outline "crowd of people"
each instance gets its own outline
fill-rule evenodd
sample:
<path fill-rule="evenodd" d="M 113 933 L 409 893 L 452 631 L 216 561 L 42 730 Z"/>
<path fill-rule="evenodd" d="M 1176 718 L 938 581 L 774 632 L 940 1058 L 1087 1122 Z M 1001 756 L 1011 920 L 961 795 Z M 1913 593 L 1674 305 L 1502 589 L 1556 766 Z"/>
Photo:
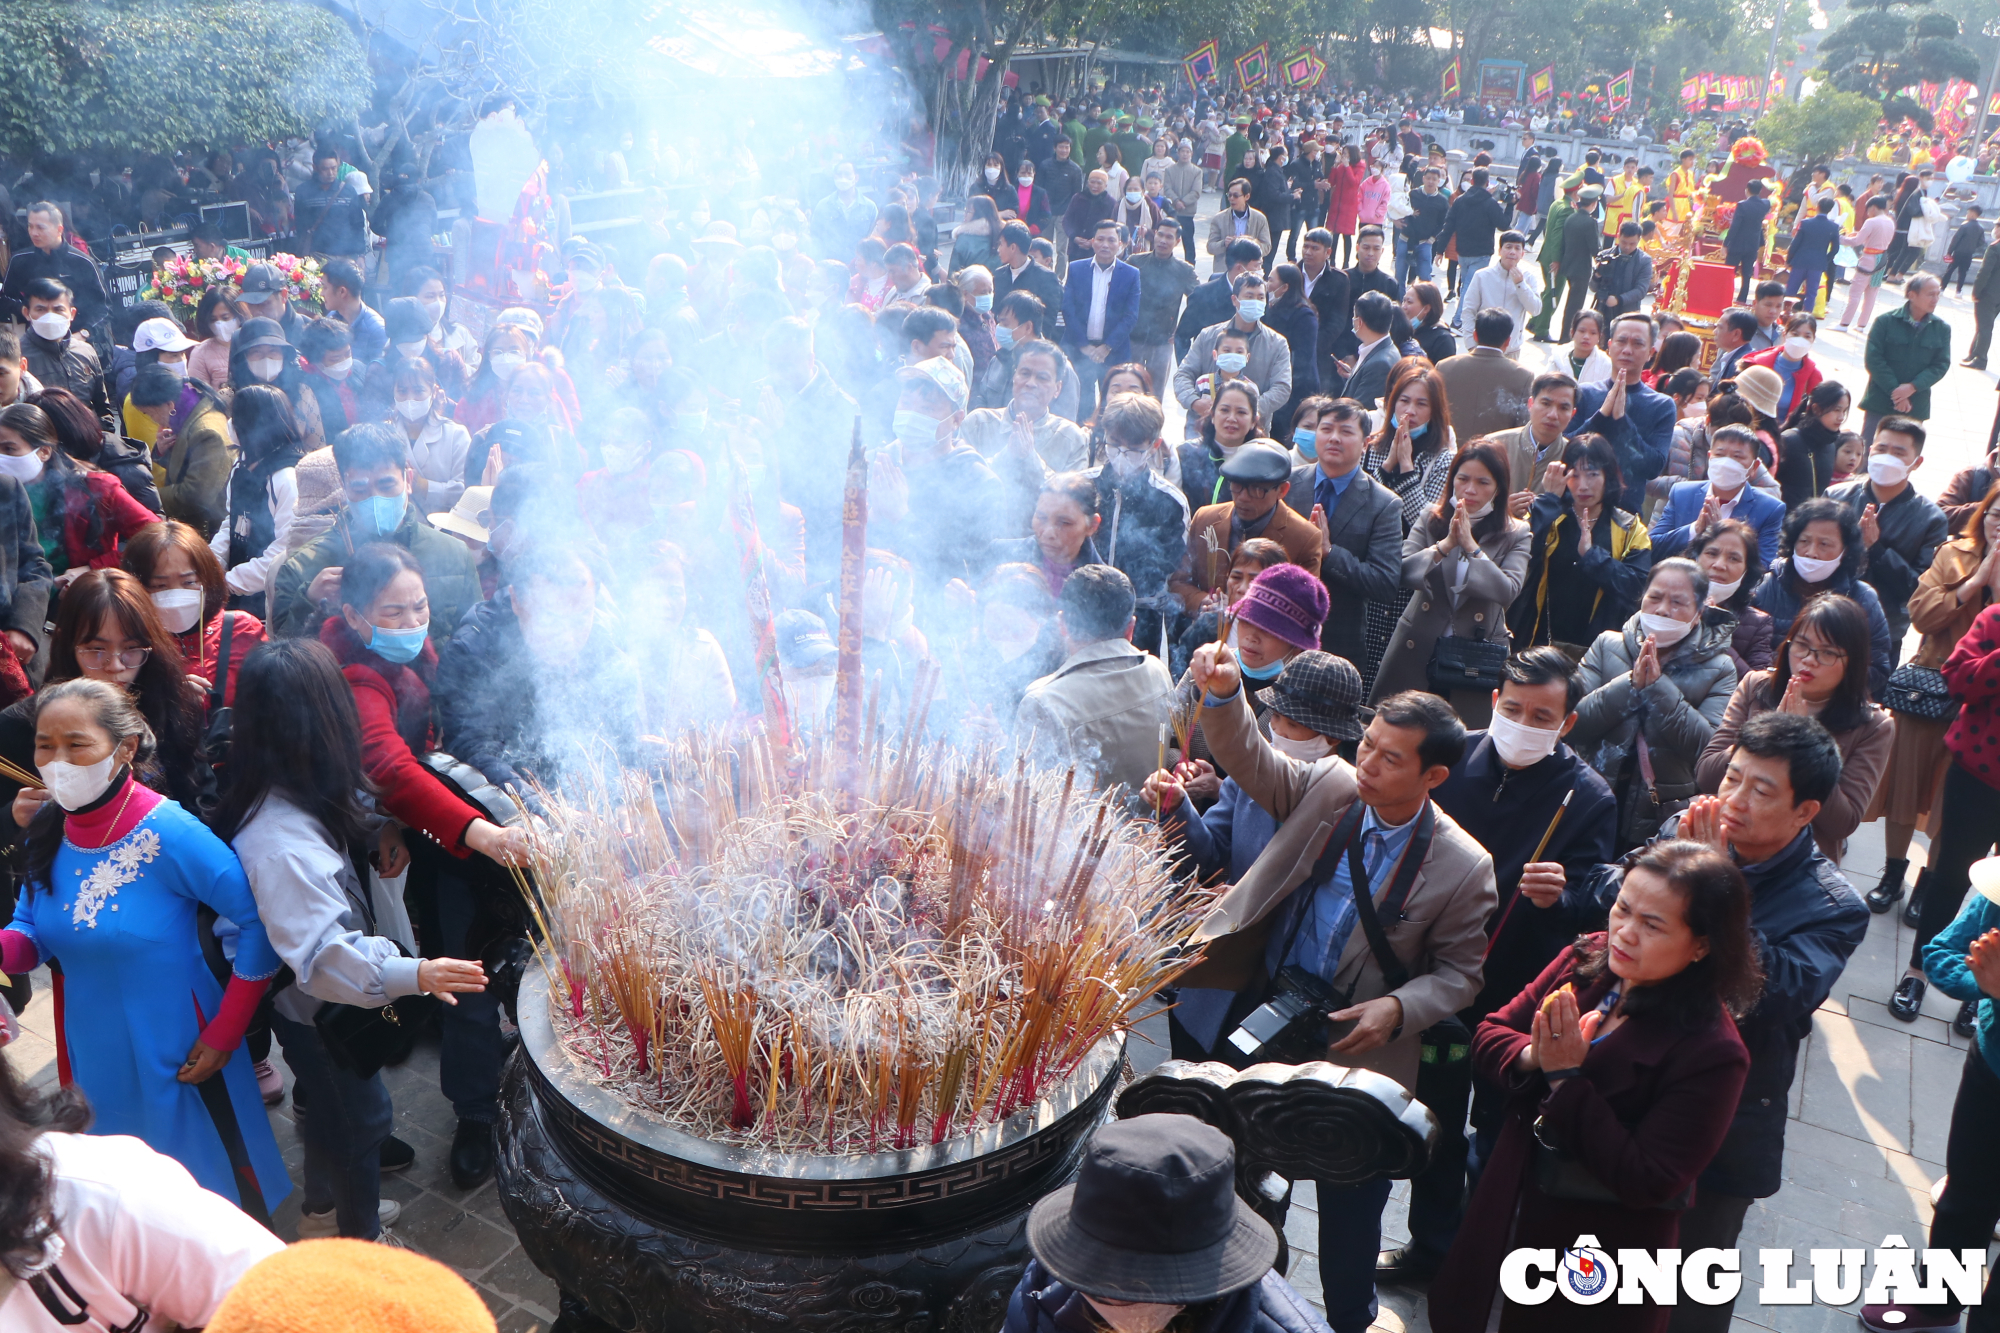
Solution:
<path fill-rule="evenodd" d="M 605 756 L 643 766 L 685 727 L 828 729 L 850 445 L 867 459 L 862 661 L 888 713 L 934 667 L 940 739 L 1013 748 L 1164 823 L 1192 879 L 1224 886 L 1170 1014 L 1174 1054 L 1246 1065 L 1265 1048 L 1243 1023 L 1283 983 L 1330 997 L 1307 1045 L 1408 1087 L 1441 1122 L 1440 1146 L 1412 1187 L 1409 1244 L 1380 1250 L 1389 1181 L 1319 1188 L 1324 1324 L 1362 1333 L 1381 1284 L 1432 1279 L 1433 1328 L 1542 1327 L 1725 1329 L 1730 1306 L 1512 1308 L 1497 1295 L 1500 1257 L 1520 1245 L 1733 1247 L 1752 1201 L 1777 1193 L 1799 1047 L 1870 919 L 1901 906 L 1918 939 L 1889 1011 L 1914 1021 L 1931 983 L 1956 999 L 1970 1051 L 1958 1115 L 1994 1105 L 1992 907 L 1968 890 L 2000 827 L 2000 495 L 1991 460 L 1922 495 L 1930 389 L 1951 365 L 1936 276 L 1917 268 L 1873 326 L 1860 400 L 1813 361 L 1818 287 L 1747 279 L 1704 369 L 1702 340 L 1656 310 L 1646 227 L 1679 189 L 1593 151 L 1568 168 L 1530 143 L 1512 180 L 1425 143 L 1413 117 L 1355 135 L 1323 98 L 1199 100 L 1161 88 L 1010 98 L 959 222 L 940 224 L 934 178 L 835 158 L 803 177 L 795 215 L 706 212 L 632 250 L 578 233 L 549 251 L 545 305 L 474 302 L 378 218 L 337 141 L 303 151 L 324 288 L 309 307 L 269 262 L 182 312 L 154 301 L 114 310 L 68 197 L 28 202 L 0 306 L 0 769 L 13 914 L 0 945 L 13 1011 L 53 964 L 64 1091 L 51 1101 L 0 1079 L 0 1171 L 49 1178 L 0 1209 L 0 1258 L 41 1317 L 58 1194 L 121 1168 L 74 1132 L 132 1135 L 163 1158 L 161 1190 L 216 1195 L 257 1224 L 293 1189 L 264 1107 L 295 1097 L 304 1144 L 302 1237 L 377 1238 L 399 1215 L 379 1181 L 415 1158 L 353 1015 L 388 1006 L 441 1028 L 440 1085 L 458 1120 L 448 1171 L 461 1189 L 487 1179 L 525 928 L 501 904 L 529 844 L 498 793 L 583 782 Z M 1008 1329 L 1074 1328 L 1081 1300 L 1124 1333 L 1155 1333 L 1188 1306 L 1232 1311 L 1216 1328 L 1323 1327 L 1271 1269 L 1269 1226 L 1232 1221 L 1230 1146 L 1210 1130 L 1151 1118 L 1102 1131 L 1076 1185 L 1038 1208 Z M 1073 1217 L 1112 1198 L 1210 1235 L 1223 1278 L 1175 1283 L 1155 1226 L 1081 1240 Z M 1957 1138 L 1934 1234 L 1981 1238 L 2000 1217 L 2000 1170 Z M 1890 861 L 1864 902 L 1840 872 L 1857 828 L 1886 820 Z M 219 1226 L 212 1261 L 247 1268 L 275 1245 Z M 206 1323 L 231 1284 L 211 1282 L 160 1305 Z M 1882 1327 L 1940 1327 L 1956 1308 L 1874 1312 Z M 1535 374 L 1517 356 L 1555 330 L 1558 369 Z M 1158 738 L 1172 715 L 1195 719 L 1162 768 Z M 1930 852 L 1905 890 L 1918 828 Z"/>

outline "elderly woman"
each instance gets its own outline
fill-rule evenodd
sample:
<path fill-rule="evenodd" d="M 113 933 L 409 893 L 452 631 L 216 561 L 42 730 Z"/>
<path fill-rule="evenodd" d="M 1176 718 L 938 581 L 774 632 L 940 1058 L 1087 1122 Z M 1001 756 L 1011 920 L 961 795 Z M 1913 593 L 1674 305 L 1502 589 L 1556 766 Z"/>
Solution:
<path fill-rule="evenodd" d="M 1738 677 L 1729 652 L 1735 621 L 1729 614 L 1706 606 L 1708 578 L 1694 562 L 1677 556 L 1655 564 L 1638 612 L 1620 629 L 1605 631 L 1591 646 L 1578 673 L 1586 691 L 1567 742 L 1610 783 L 1619 800 L 1618 847 L 1628 848 L 1650 839 L 1673 809 L 1696 794 L 1695 766 L 1724 714 Z"/>
<path fill-rule="evenodd" d="M 1404 537 L 1402 586 L 1413 590 L 1382 659 L 1371 698 L 1378 699 L 1407 690 L 1430 690 L 1445 695 L 1470 728 L 1482 728 L 1490 717 L 1492 682 L 1451 689 L 1433 668 L 1439 643 L 1449 636 L 1508 645 L 1506 614 L 1525 581 L 1530 555 L 1529 525 L 1509 516 L 1506 505 L 1507 460 L 1497 446 L 1482 443 L 1469 446 L 1450 464 L 1446 494 Z"/>
<path fill-rule="evenodd" d="M 1588 1232 L 1605 1251 L 1674 1247 L 1693 1184 L 1721 1147 L 1747 1076 L 1750 1058 L 1734 1022 L 1754 1006 L 1763 986 L 1757 947 L 1750 929 L 1750 888 L 1729 857 L 1705 843 L 1672 840 L 1649 847 L 1623 874 L 1605 932 L 1579 939 L 1513 1000 L 1479 1024 L 1471 1053 L 1477 1076 L 1507 1095 L 1508 1116 L 1430 1298 L 1430 1326 L 1440 1333 L 1481 1333 L 1489 1327 L 1503 1259 L 1511 1249 L 1548 1246 L 1562 1253 Z M 1610 1303 L 1583 1307 L 1561 1299 L 1530 1308 L 1502 1300 L 1497 1324 L 1502 1333 L 1530 1330 L 1662 1331 L 1672 1307 Z"/>

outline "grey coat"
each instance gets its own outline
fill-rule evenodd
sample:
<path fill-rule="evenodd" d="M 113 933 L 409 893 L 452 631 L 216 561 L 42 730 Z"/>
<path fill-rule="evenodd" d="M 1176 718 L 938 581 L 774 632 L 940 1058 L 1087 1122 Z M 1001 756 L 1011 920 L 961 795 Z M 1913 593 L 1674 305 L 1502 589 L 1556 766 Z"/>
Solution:
<path fill-rule="evenodd" d="M 1586 761 L 1616 787 L 1643 727 L 1660 801 L 1686 800 L 1697 792 L 1695 765 L 1725 712 L 1738 675 L 1729 651 L 1737 620 L 1733 614 L 1713 607 L 1704 610 L 1702 624 L 1661 660 L 1662 676 L 1643 690 L 1634 690 L 1629 674 L 1645 637 L 1637 612 L 1618 630 L 1604 631 L 1588 649 L 1579 672 L 1586 694 L 1578 708 L 1578 721 L 1566 740 Z"/>
<path fill-rule="evenodd" d="M 1403 541 L 1401 586 L 1415 590 L 1403 612 L 1380 665 L 1371 696 L 1371 702 L 1405 690 L 1429 690 L 1427 669 L 1435 644 L 1448 630 L 1452 635 L 1508 643 L 1507 610 L 1523 586 L 1531 557 L 1531 534 L 1528 524 L 1509 518 L 1501 529 L 1479 538 L 1479 555 L 1472 559 L 1455 604 L 1451 593 L 1461 558 L 1455 551 L 1440 560 L 1427 518 L 1414 523 Z"/>

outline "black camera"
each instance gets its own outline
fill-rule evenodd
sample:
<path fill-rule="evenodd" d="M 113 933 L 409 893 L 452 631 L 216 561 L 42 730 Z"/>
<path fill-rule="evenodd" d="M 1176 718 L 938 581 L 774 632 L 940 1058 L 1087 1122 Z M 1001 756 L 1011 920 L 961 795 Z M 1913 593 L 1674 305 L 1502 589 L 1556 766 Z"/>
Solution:
<path fill-rule="evenodd" d="M 1353 1028 L 1356 1020 L 1330 1021 L 1329 1013 L 1348 1007 L 1348 999 L 1328 986 L 1319 976 L 1296 964 L 1283 967 L 1276 978 L 1272 997 L 1250 1014 L 1228 1038 L 1232 1053 L 1251 1063 L 1297 1064 L 1326 1059 L 1329 1046 Z"/>

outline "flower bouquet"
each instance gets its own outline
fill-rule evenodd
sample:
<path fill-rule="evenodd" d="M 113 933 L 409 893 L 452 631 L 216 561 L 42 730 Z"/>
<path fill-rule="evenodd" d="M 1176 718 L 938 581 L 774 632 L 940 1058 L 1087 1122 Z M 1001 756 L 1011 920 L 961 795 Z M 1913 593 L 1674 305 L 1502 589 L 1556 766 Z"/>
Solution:
<path fill-rule="evenodd" d="M 162 301 L 175 311 L 183 325 L 192 327 L 199 302 L 209 291 L 224 287 L 232 293 L 239 292 L 248 265 L 235 258 L 200 259 L 178 256 L 154 268 L 154 282 L 142 294 L 142 299 Z M 260 262 L 274 267 L 286 282 L 285 294 L 289 303 L 316 312 L 322 307 L 323 277 L 317 260 L 276 252 Z"/>
<path fill-rule="evenodd" d="M 198 305 L 209 291 L 224 287 L 232 291 L 239 289 L 246 266 L 241 261 L 227 258 L 203 259 L 178 256 L 154 267 L 154 281 L 142 294 L 142 299 L 162 301 L 171 308 L 184 326 L 192 326 Z"/>

